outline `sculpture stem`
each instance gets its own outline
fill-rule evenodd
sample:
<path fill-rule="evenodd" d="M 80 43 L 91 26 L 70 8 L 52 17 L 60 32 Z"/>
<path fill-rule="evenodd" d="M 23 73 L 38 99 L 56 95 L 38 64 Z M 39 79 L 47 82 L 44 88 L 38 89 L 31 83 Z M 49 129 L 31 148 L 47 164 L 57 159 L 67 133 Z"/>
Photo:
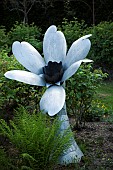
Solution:
<path fill-rule="evenodd" d="M 72 136 L 71 141 L 71 146 L 64 152 L 63 153 L 59 158 L 59 164 L 63 165 L 66 164 L 75 163 L 80 162 L 81 158 L 83 155 L 82 151 L 81 151 L 76 142 L 74 138 L 74 136 Z M 61 111 L 57 114 L 58 116 L 58 118 L 61 122 L 62 120 L 62 123 L 60 128 L 60 132 L 62 135 L 63 131 L 64 131 L 69 128 L 70 128 L 70 132 L 71 130 L 69 122 L 69 119 L 67 115 L 66 106 L 66 104 L 65 104 Z"/>

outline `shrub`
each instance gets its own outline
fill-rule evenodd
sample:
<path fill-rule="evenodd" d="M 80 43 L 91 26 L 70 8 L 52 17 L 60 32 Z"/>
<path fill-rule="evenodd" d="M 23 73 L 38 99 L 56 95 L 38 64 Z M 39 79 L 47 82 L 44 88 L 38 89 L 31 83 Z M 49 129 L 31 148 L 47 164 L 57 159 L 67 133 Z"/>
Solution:
<path fill-rule="evenodd" d="M 14 165 L 15 164 L 16 165 L 15 161 L 18 162 L 18 168 L 25 169 L 40 170 L 45 170 L 51 168 L 52 168 L 58 163 L 58 159 L 62 152 L 66 150 L 70 145 L 70 139 L 72 134 L 69 130 L 65 130 L 63 135 L 59 134 L 59 130 L 62 122 L 59 122 L 57 118 L 53 120 L 48 117 L 44 114 L 40 113 L 36 114 L 37 113 L 29 114 L 24 107 L 20 107 L 13 121 L 10 121 L 10 126 L 8 126 L 6 122 L 3 120 L 0 121 L 1 122 L 0 129 L 1 134 L 7 137 L 13 145 L 18 151 L 18 157 L 13 160 L 12 164 Z"/>
<path fill-rule="evenodd" d="M 103 103 L 97 100 L 92 100 L 90 109 L 89 109 L 87 114 L 86 112 L 86 120 L 89 121 L 107 121 L 109 117 L 110 117 L 112 112 L 113 112 L 112 110 L 107 108 Z"/>
<path fill-rule="evenodd" d="M 7 48 L 7 44 L 8 38 L 7 36 L 5 27 L 1 26 L 0 29 L 0 51 L 4 48 L 8 49 Z"/>
<path fill-rule="evenodd" d="M 88 53 L 88 58 L 93 59 L 94 61 L 94 66 L 102 67 L 102 70 L 111 74 L 111 75 L 113 79 L 113 73 L 112 75 L 113 69 L 111 69 L 113 64 L 113 22 L 108 22 L 106 21 L 102 22 L 95 26 L 89 27 L 86 25 L 84 21 L 78 22 L 79 21 L 75 18 L 73 21 L 69 21 L 65 19 L 59 27 L 61 29 L 65 36 L 68 44 L 68 47 L 70 47 L 72 43 L 80 37 L 87 34 L 92 34 L 91 38 L 90 36 L 91 42 L 91 49 L 89 55 Z"/>
<path fill-rule="evenodd" d="M 33 24 L 29 25 L 21 23 L 20 25 L 18 22 L 16 22 L 9 32 L 8 35 L 8 40 L 9 38 L 8 44 L 11 49 L 11 47 L 13 42 L 16 41 L 26 41 L 33 45 L 35 48 L 41 51 L 42 49 L 42 42 L 40 41 L 41 37 L 41 29 Z"/>
<path fill-rule="evenodd" d="M 65 36 L 69 47 L 70 47 L 72 43 L 83 35 L 83 31 L 87 26 L 84 21 L 81 21 L 81 23 L 78 22 L 77 18 L 73 18 L 75 19 L 73 21 L 69 21 L 66 19 L 64 19 L 64 20 L 60 26 L 59 25 L 59 29 L 63 32 Z"/>
<path fill-rule="evenodd" d="M 1 69 L 0 76 L 0 91 L 1 89 L 0 96 L 0 108 L 1 116 L 3 113 L 4 118 L 7 119 L 11 118 L 13 110 L 17 108 L 19 104 L 23 105 L 27 107 L 29 107 L 30 110 L 39 109 L 38 105 L 40 100 L 41 95 L 42 97 L 42 92 L 44 89 L 44 88 L 42 89 L 41 87 L 28 85 L 12 80 L 10 80 L 4 77 L 4 73 L 9 70 L 20 69 L 20 70 L 24 70 L 23 66 L 19 64 L 19 63 L 15 58 L 13 55 L 9 57 L 5 51 L 2 51 L 1 54 L 0 71 Z M 37 92 L 38 90 L 38 94 Z"/>
<path fill-rule="evenodd" d="M 84 126 L 85 122 L 86 121 L 88 116 L 89 110 L 91 108 L 91 104 L 95 93 L 96 93 L 96 89 L 98 86 L 100 82 L 103 78 L 107 76 L 106 74 L 103 74 L 101 70 L 93 70 L 91 64 L 85 64 L 84 62 L 75 75 L 71 78 L 69 80 L 67 83 L 67 105 L 68 113 L 72 115 L 74 115 L 76 122 L 75 127 L 78 128 L 82 126 Z"/>
<path fill-rule="evenodd" d="M 100 66 L 104 68 L 102 69 L 106 69 L 110 70 L 112 68 L 113 62 L 113 22 L 109 22 L 103 21 L 105 22 L 102 22 L 96 26 L 91 27 L 86 29 L 86 34 L 88 33 L 92 33 L 91 42 L 92 44 L 91 49 L 89 55 L 90 55 L 89 58 L 93 59 L 95 64 Z"/>

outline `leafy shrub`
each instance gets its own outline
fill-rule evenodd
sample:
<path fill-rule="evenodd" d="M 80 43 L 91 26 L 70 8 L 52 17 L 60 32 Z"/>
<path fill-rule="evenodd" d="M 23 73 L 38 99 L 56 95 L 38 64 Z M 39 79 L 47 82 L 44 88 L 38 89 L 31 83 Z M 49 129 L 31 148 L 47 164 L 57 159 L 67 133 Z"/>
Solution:
<path fill-rule="evenodd" d="M 10 117 L 12 115 L 12 111 L 17 108 L 19 104 L 23 105 L 27 107 L 32 110 L 37 109 L 38 111 L 39 107 L 38 106 L 41 95 L 42 97 L 42 92 L 44 89 L 44 88 L 42 89 L 41 87 L 28 85 L 12 80 L 10 80 L 4 77 L 4 73 L 9 70 L 20 69 L 20 70 L 24 70 L 23 66 L 19 64 L 19 63 L 15 58 L 13 55 L 9 57 L 5 51 L 3 51 L 1 52 L 0 61 L 0 68 L 1 72 L 0 73 L 0 91 L 1 89 L 0 98 L 0 110 L 3 115 L 4 117 L 5 115 L 5 119 L 9 119 Z M 38 94 L 37 92 L 38 90 Z M 9 114 L 11 113 L 11 115 Z"/>
<path fill-rule="evenodd" d="M 91 104 L 93 99 L 94 94 L 96 93 L 96 89 L 98 86 L 100 82 L 103 78 L 107 76 L 106 74 L 103 74 L 101 70 L 93 70 L 91 64 L 85 64 L 84 62 L 75 75 L 71 78 L 69 80 L 67 83 L 67 105 L 68 113 L 75 116 L 75 118 L 76 122 L 75 127 L 78 128 L 84 125 L 85 121 L 86 121 L 88 116 L 89 110 L 91 108 Z"/>
<path fill-rule="evenodd" d="M 104 21 L 106 22 L 102 22 L 96 26 L 91 27 L 86 29 L 86 33 L 92 33 L 91 42 L 92 44 L 90 52 L 90 58 L 92 58 L 93 59 L 95 64 L 100 66 L 106 69 L 106 68 L 110 68 L 111 69 L 112 64 L 113 66 L 113 22 L 108 22 Z"/>
<path fill-rule="evenodd" d="M 15 148 L 18 149 L 18 156 L 19 157 L 14 160 L 13 161 L 16 166 L 15 161 L 18 162 L 18 167 L 22 169 L 42 170 L 46 170 L 47 169 L 52 168 L 58 163 L 58 159 L 62 152 L 66 150 L 70 145 L 71 132 L 67 130 L 64 131 L 64 134 L 59 134 L 59 130 L 62 122 L 59 122 L 57 118 L 53 120 L 48 117 L 44 114 L 40 113 L 36 114 L 35 113 L 31 114 L 28 113 L 24 107 L 20 107 L 13 121 L 10 121 L 10 126 L 8 126 L 6 122 L 2 119 L 1 120 L 0 130 L 1 134 L 7 137 L 12 143 Z"/>
<path fill-rule="evenodd" d="M 86 114 L 86 120 L 89 121 L 107 121 L 112 114 L 113 114 L 113 110 L 112 109 L 108 109 L 103 103 L 97 100 L 92 100 L 91 105 L 91 106 Z"/>
<path fill-rule="evenodd" d="M 8 35 L 8 40 L 9 38 L 8 44 L 10 47 L 11 48 L 13 42 L 16 41 L 26 41 L 33 45 L 36 48 L 40 50 L 42 49 L 42 42 L 40 41 L 41 33 L 41 29 L 33 24 L 29 25 L 25 24 L 21 24 L 23 23 L 19 24 L 20 23 L 16 22 L 9 32 Z"/>
<path fill-rule="evenodd" d="M 84 21 L 81 21 L 81 23 L 78 22 L 77 18 L 73 18 L 75 19 L 73 21 L 69 21 L 66 19 L 64 19 L 64 21 L 62 23 L 59 27 L 59 29 L 63 32 L 65 36 L 69 47 L 70 47 L 72 43 L 83 35 L 83 31 L 86 27 L 86 25 Z"/>
<path fill-rule="evenodd" d="M 111 74 L 111 75 L 113 79 L 113 73 L 112 75 L 113 69 L 111 69 L 113 64 L 113 22 L 105 22 L 107 21 L 102 22 L 95 26 L 89 27 L 86 25 L 84 21 L 78 22 L 76 18 L 72 21 L 69 21 L 65 19 L 59 27 L 61 29 L 65 36 L 68 44 L 68 47 L 70 47 L 72 43 L 80 37 L 87 34 L 92 34 L 91 38 L 90 36 L 91 42 L 91 49 L 89 55 L 88 53 L 88 58 L 93 59 L 94 61 L 94 65 L 100 67 L 102 67 L 102 70 Z"/>
<path fill-rule="evenodd" d="M 1 49 L 6 48 L 7 48 L 7 44 L 8 38 L 7 36 L 5 27 L 1 26 L 0 29 L 0 52 L 1 50 Z"/>

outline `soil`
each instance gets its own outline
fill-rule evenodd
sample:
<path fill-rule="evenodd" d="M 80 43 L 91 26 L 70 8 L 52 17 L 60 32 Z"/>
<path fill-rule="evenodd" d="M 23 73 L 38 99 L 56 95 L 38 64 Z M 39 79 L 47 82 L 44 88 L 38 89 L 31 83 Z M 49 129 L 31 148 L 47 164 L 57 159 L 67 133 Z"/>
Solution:
<path fill-rule="evenodd" d="M 57 170 L 113 170 L 113 124 L 112 124 L 105 122 L 88 122 L 85 127 L 79 131 L 75 131 L 74 130 L 75 138 L 77 142 L 84 154 L 84 156 L 79 164 L 75 165 L 71 165 L 67 167 L 63 166 L 64 167 L 59 166 Z"/>

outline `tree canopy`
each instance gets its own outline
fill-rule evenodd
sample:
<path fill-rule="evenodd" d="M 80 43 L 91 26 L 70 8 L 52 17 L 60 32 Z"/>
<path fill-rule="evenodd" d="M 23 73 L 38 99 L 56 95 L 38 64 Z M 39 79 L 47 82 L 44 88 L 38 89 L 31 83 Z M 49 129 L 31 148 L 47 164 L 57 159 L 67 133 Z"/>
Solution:
<path fill-rule="evenodd" d="M 47 28 L 49 25 L 54 24 L 58 25 L 63 19 L 64 18 L 66 18 L 72 21 L 74 17 L 79 19 L 77 20 L 84 20 L 89 26 L 98 24 L 102 21 L 108 21 L 113 20 L 113 4 L 112 6 L 113 1 L 111 0 L 60 0 L 1 0 L 0 3 L 0 15 L 1 25 L 5 25 L 8 30 L 15 22 L 16 21 L 27 23 L 29 23 L 29 24 L 34 22 L 35 24 L 45 28 Z"/>

